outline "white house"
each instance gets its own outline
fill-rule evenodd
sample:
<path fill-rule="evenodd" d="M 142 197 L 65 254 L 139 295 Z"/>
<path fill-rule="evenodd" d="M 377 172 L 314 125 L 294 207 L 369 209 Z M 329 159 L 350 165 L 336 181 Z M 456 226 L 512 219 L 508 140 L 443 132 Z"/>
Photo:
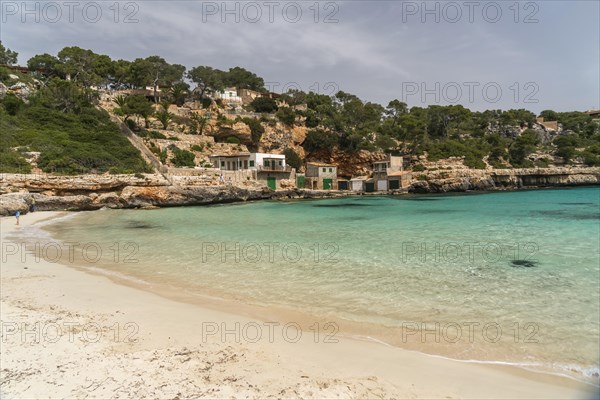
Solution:
<path fill-rule="evenodd" d="M 214 154 L 209 157 L 214 167 L 222 170 L 229 171 L 247 170 L 255 172 L 252 173 L 256 180 L 265 182 L 267 187 L 273 190 L 281 189 L 281 180 L 295 179 L 295 175 L 292 168 L 286 164 L 285 155 L 262 153 L 239 153 L 237 154 Z"/>
<path fill-rule="evenodd" d="M 247 153 L 238 153 L 236 154 L 212 154 L 209 158 L 214 167 L 223 170 L 233 171 L 240 170 L 245 170 L 249 169 L 250 162 L 249 162 L 251 154 Z"/>
<path fill-rule="evenodd" d="M 242 98 L 238 95 L 238 91 L 235 87 L 231 87 L 229 88 L 225 88 L 225 89 L 221 91 L 217 91 L 215 94 L 215 99 L 221 99 L 223 102 L 228 103 L 242 103 Z"/>
<path fill-rule="evenodd" d="M 249 168 L 252 169 L 262 170 L 277 171 L 285 171 L 290 170 L 286 164 L 286 160 L 285 155 L 264 153 L 251 153 L 249 160 Z"/>
<path fill-rule="evenodd" d="M 272 154 L 266 153 L 238 153 L 236 154 L 214 154 L 209 157 L 214 167 L 224 170 L 252 170 L 276 172 L 289 172 L 291 169 L 286 163 L 285 155 Z"/>

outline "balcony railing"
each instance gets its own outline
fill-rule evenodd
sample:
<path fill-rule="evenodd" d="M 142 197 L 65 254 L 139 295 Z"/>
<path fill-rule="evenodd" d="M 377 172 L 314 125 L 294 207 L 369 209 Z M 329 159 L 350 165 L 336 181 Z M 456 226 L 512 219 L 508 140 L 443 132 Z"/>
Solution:
<path fill-rule="evenodd" d="M 292 167 L 288 165 L 283 166 L 277 165 L 273 166 L 269 165 L 265 166 L 266 165 L 258 165 L 256 169 L 260 172 L 291 172 Z"/>

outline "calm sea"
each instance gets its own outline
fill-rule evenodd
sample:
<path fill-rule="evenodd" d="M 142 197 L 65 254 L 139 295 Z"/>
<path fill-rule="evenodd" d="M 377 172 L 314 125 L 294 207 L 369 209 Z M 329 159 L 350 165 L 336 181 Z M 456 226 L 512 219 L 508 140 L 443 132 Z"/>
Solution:
<path fill-rule="evenodd" d="M 261 202 L 219 206 L 177 208 L 146 211 L 107 210 L 79 215 L 46 228 L 57 238 L 89 245 L 83 265 L 158 285 L 163 284 L 189 294 L 210 294 L 252 305 L 276 307 L 340 323 L 340 334 L 369 337 L 402 347 L 464 360 L 509 363 L 567 375 L 598 384 L 599 360 L 600 276 L 600 187 L 571 189 L 453 195 L 359 197 L 313 201 Z M 97 248 L 102 250 L 101 261 L 95 263 Z"/>

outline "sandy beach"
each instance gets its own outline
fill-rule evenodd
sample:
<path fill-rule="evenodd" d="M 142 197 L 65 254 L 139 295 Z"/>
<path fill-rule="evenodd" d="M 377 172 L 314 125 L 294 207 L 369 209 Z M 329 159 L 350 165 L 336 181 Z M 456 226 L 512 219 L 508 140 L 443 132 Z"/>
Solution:
<path fill-rule="evenodd" d="M 2 218 L 0 222 L 2 250 L 1 283 L 1 391 L 6 397 L 17 399 L 48 398 L 82 398 L 97 399 L 120 398 L 470 398 L 519 398 L 524 399 L 565 398 L 597 398 L 598 388 L 563 377 L 527 371 L 513 366 L 480 364 L 456 361 L 405 350 L 372 341 L 352 339 L 341 334 L 331 338 L 324 326 L 319 333 L 299 330 L 294 321 L 268 320 L 249 318 L 227 311 L 176 301 L 132 285 L 119 284 L 107 277 L 34 257 L 10 238 L 18 230 L 26 232 L 37 223 L 64 215 L 58 212 L 35 212 L 21 217 L 21 225 L 16 227 L 14 217 Z"/>

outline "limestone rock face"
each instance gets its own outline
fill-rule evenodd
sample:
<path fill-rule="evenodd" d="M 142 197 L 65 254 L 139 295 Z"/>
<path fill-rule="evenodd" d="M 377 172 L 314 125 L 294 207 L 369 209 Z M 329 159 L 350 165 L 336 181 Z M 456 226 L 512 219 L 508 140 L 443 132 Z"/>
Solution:
<path fill-rule="evenodd" d="M 493 179 L 490 177 L 485 178 L 475 177 L 472 178 L 466 177 L 461 178 L 426 181 L 419 181 L 415 182 L 410 186 L 409 191 L 415 193 L 435 193 L 458 192 L 463 192 L 471 190 L 492 190 L 495 188 Z"/>
<path fill-rule="evenodd" d="M 146 174 L 137 176 L 133 175 L 89 175 L 67 176 L 57 176 L 42 174 L 0 174 L 0 194 L 12 192 L 19 190 L 26 189 L 29 191 L 38 192 L 50 190 L 59 195 L 66 193 L 71 193 L 93 191 L 104 191 L 117 190 L 127 186 L 148 186 L 167 185 L 168 181 L 160 175 L 154 174 Z"/>
<path fill-rule="evenodd" d="M 335 150 L 331 155 L 331 159 L 323 161 L 330 162 L 338 166 L 338 175 L 355 175 L 353 176 L 369 175 L 372 170 L 373 162 L 384 160 L 386 155 L 382 152 L 370 152 L 365 150 L 361 150 L 353 154 L 351 154 L 337 150 Z"/>
<path fill-rule="evenodd" d="M 268 191 L 221 186 L 217 187 L 175 186 L 170 186 L 166 187 L 126 187 L 121 194 L 121 198 L 125 203 L 129 207 L 160 206 L 158 207 L 171 206 L 198 205 L 204 204 L 223 203 L 252 200 L 268 197 Z"/>
<path fill-rule="evenodd" d="M 251 142 L 252 138 L 251 137 L 251 130 L 249 126 L 243 122 L 236 122 L 232 127 L 235 132 L 236 132 L 236 136 L 240 137 L 241 136 L 242 141 L 246 141 Z"/>
<path fill-rule="evenodd" d="M 0 196 L 0 215 L 5 216 L 10 215 L 14 215 L 18 210 L 22 213 L 26 213 L 28 211 L 31 204 L 31 195 L 22 193 L 11 193 Z"/>
<path fill-rule="evenodd" d="M 26 214 L 35 198 L 37 211 L 74 211 L 95 210 L 103 208 L 143 208 L 168 207 L 238 202 L 265 199 L 282 199 L 334 197 L 344 195 L 344 193 L 335 191 L 315 191 L 293 188 L 277 191 L 271 190 L 265 187 L 259 188 L 245 188 L 222 186 L 203 187 L 199 186 L 128 186 L 119 193 L 113 192 L 98 194 L 91 192 L 86 195 L 81 194 L 75 195 L 58 196 L 23 192 L 0 195 L 0 215 L 13 215 L 17 211 Z"/>
<path fill-rule="evenodd" d="M 242 122 L 237 122 L 230 127 L 222 126 L 214 131 L 212 135 L 216 140 L 224 142 L 230 137 L 234 136 L 238 138 L 241 143 L 246 144 L 250 144 L 252 140 L 250 127 L 246 124 Z"/>
<path fill-rule="evenodd" d="M 95 197 L 95 198 L 90 195 L 94 205 L 96 206 L 111 208 L 121 208 L 125 207 L 126 203 L 122 200 L 118 193 L 114 192 L 104 193 L 100 195 Z"/>
<path fill-rule="evenodd" d="M 298 152 L 300 151 L 301 147 L 296 141 L 304 142 L 305 136 L 306 135 L 301 128 L 290 128 L 279 122 L 273 122 L 269 124 L 263 124 L 265 131 L 262 136 L 259 145 L 259 152 L 280 154 L 287 148 L 291 148 Z"/>
<path fill-rule="evenodd" d="M 487 128 L 488 133 L 497 133 L 506 138 L 515 139 L 523 133 L 527 129 L 531 129 L 535 131 L 538 137 L 543 144 L 547 144 L 551 143 L 553 139 L 560 135 L 564 135 L 568 131 L 564 131 L 562 125 L 558 123 L 556 130 L 547 127 L 540 123 L 534 122 L 530 128 L 527 126 L 519 127 L 521 126 L 501 126 L 497 124 L 490 124 Z"/>
<path fill-rule="evenodd" d="M 35 210 L 40 211 L 75 211 L 92 210 L 102 208 L 104 205 L 97 204 L 93 204 L 93 200 L 88 196 L 83 195 L 65 196 L 48 196 L 40 194 L 20 193 L 5 194 L 0 196 L 0 215 L 13 215 L 17 211 L 26 214 L 29 210 L 35 198 Z"/>
<path fill-rule="evenodd" d="M 27 213 L 34 199 L 38 211 L 82 210 L 94 210 L 102 208 L 150 208 L 225 203 L 265 199 L 287 199 L 347 196 L 348 192 L 328 191 L 314 191 L 290 187 L 294 182 L 281 181 L 282 190 L 274 191 L 267 188 L 261 183 L 251 180 L 239 186 L 216 186 L 210 182 L 206 184 L 201 177 L 171 177 L 169 181 L 160 175 L 131 176 L 127 175 L 73 176 L 60 176 L 1 174 L 0 179 L 0 215 L 13 215 L 17 211 Z M 413 173 L 414 179 L 408 190 L 414 193 L 431 193 L 460 192 L 474 190 L 498 190 L 555 186 L 600 185 L 600 168 L 572 167 L 474 170 L 466 168 L 456 161 L 455 168 L 435 169 Z M 346 165 L 356 163 L 356 172 L 362 167 L 367 168 L 374 160 L 384 158 L 383 154 L 358 152 L 351 161 L 335 155 L 331 161 Z"/>
<path fill-rule="evenodd" d="M 600 185 L 600 168 L 570 167 L 554 168 L 493 169 L 483 170 L 460 169 L 428 171 L 414 173 L 417 180 L 410 185 L 409 191 L 416 193 L 430 193 L 461 192 L 471 190 L 491 190 L 562 186 L 591 185 Z"/>
<path fill-rule="evenodd" d="M 293 188 L 297 185 L 296 184 L 293 180 L 287 179 L 282 179 L 280 182 L 281 189 L 282 188 Z"/>
<path fill-rule="evenodd" d="M 93 210 L 102 208 L 104 206 L 95 202 L 88 196 L 84 195 L 62 196 L 54 196 L 34 195 L 36 203 L 35 207 L 37 211 L 50 211 L 59 210 L 70 211 Z"/>
<path fill-rule="evenodd" d="M 294 145 L 300 145 L 304 143 L 308 129 L 304 126 L 295 126 L 292 130 L 292 141 Z"/>

